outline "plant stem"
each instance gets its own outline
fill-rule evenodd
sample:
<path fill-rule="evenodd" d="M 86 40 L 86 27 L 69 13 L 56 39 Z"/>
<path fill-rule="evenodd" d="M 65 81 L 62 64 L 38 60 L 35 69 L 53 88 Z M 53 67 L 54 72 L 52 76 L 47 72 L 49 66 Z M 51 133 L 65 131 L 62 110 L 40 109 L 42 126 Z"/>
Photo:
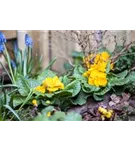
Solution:
<path fill-rule="evenodd" d="M 9 68 L 12 78 L 12 82 L 15 83 L 16 83 L 15 80 L 13 73 L 13 70 L 12 70 L 10 57 L 7 50 L 5 44 L 4 46 L 5 48 L 6 58 Z"/>

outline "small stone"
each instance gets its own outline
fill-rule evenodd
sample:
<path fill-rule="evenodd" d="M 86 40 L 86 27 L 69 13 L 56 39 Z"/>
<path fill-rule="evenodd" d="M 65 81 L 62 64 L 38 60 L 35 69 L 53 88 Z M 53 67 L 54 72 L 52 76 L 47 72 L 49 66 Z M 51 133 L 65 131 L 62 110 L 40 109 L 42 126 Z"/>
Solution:
<path fill-rule="evenodd" d="M 112 106 L 116 105 L 116 103 L 112 101 L 109 102 L 109 106 L 113 107 Z"/>

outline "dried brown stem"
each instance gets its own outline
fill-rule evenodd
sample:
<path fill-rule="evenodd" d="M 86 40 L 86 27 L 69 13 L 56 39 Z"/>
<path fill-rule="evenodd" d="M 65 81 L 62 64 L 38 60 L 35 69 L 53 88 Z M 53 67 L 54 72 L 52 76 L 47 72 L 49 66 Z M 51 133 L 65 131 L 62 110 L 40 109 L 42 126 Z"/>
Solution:
<path fill-rule="evenodd" d="M 124 47 L 125 48 L 118 53 L 117 52 L 117 56 L 116 54 L 113 58 L 112 56 L 111 62 L 112 60 L 112 63 L 116 63 L 115 62 L 118 58 L 119 57 L 125 53 L 125 51 L 128 51 L 129 49 L 133 44 L 132 42 L 130 43 Z"/>

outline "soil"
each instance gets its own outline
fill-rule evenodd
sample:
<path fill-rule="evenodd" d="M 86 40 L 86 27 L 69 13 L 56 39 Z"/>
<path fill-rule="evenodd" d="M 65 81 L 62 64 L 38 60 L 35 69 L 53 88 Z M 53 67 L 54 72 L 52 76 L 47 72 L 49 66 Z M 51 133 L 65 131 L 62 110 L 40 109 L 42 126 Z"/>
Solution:
<path fill-rule="evenodd" d="M 68 112 L 76 112 L 82 115 L 84 121 L 103 121 L 101 115 L 98 111 L 99 106 L 103 107 L 104 108 L 113 110 L 113 116 L 109 119 L 105 119 L 104 121 L 117 121 L 121 120 L 128 121 L 135 121 L 135 96 L 132 96 L 128 93 L 122 93 L 121 97 L 113 94 L 111 95 L 109 94 L 105 95 L 104 100 L 100 102 L 95 101 L 94 99 L 90 97 L 85 105 L 79 106 L 74 106 L 69 109 L 68 108 Z"/>

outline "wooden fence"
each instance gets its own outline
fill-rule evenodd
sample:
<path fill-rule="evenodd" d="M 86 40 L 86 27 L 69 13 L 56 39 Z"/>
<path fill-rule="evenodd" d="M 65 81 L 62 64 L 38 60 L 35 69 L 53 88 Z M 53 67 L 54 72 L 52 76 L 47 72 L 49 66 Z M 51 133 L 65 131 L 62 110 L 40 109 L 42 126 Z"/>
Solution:
<path fill-rule="evenodd" d="M 33 51 L 34 49 L 34 54 L 41 55 L 43 55 L 43 62 L 42 66 L 43 68 L 47 66 L 51 60 L 55 57 L 57 57 L 57 61 L 56 62 L 53 66 L 53 70 L 60 72 L 63 72 L 64 70 L 63 65 L 68 59 L 72 61 L 71 54 L 72 51 L 77 50 L 77 51 L 81 49 L 80 48 L 78 44 L 69 40 L 67 40 L 62 36 L 64 35 L 57 35 L 57 32 L 53 31 L 43 30 L 27 30 L 11 31 L 7 30 L 9 31 L 3 31 L 8 39 L 17 38 L 19 47 L 20 48 L 23 50 L 25 48 L 25 44 L 24 39 L 26 33 L 27 33 L 33 38 L 34 44 Z M 124 31 L 116 30 L 118 31 L 113 31 L 119 36 L 117 37 L 121 37 L 126 34 L 127 43 L 128 41 L 129 43 L 132 39 L 133 40 L 135 41 L 135 31 Z M 107 45 L 107 48 L 113 51 L 114 47 L 114 43 L 113 42 L 109 42 L 111 43 Z M 3 60 L 2 56 L 0 59 L 3 61 Z M 108 38 L 107 40 L 109 40 Z"/>

